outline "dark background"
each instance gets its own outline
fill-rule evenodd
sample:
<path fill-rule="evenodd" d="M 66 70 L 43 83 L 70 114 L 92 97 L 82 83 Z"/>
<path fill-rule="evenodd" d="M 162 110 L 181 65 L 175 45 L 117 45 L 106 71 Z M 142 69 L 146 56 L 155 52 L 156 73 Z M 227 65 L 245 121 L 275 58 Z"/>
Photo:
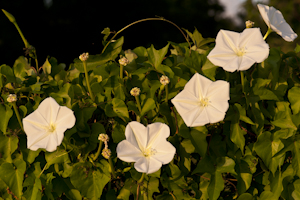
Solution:
<path fill-rule="evenodd" d="M 1 9 L 4 9 L 14 15 L 20 28 L 28 42 L 36 48 L 40 67 L 44 62 L 47 56 L 56 57 L 59 63 L 65 63 L 68 65 L 83 52 L 88 52 L 91 54 L 99 54 L 103 48 L 102 42 L 103 36 L 101 32 L 104 28 L 108 27 L 113 31 L 117 31 L 129 24 L 140 19 L 158 16 L 163 17 L 175 23 L 180 27 L 193 32 L 195 26 L 204 37 L 215 37 L 220 29 L 225 29 L 240 32 L 245 28 L 244 24 L 236 25 L 231 19 L 222 17 L 224 14 L 224 9 L 218 0 L 110 0 L 103 1 L 87 0 L 48 0 L 49 4 L 44 0 L 0 0 Z M 142 46 L 149 47 L 152 43 L 157 50 L 163 47 L 170 41 L 178 43 L 185 42 L 184 38 L 178 30 L 170 24 L 162 21 L 147 21 L 135 25 L 122 32 L 119 36 L 123 36 L 126 38 L 122 49 L 134 49 L 135 47 Z M 24 54 L 24 45 L 15 27 L 6 17 L 1 11 L 0 13 L 0 64 L 6 64 L 12 66 L 15 59 Z M 278 9 L 283 9 L 283 13 L 288 23 L 292 23 L 291 25 L 294 30 L 299 21 L 294 15 L 297 15 L 299 6 L 291 1 L 285 1 L 284 6 L 281 0 L 270 0 L 274 7 Z M 239 18 L 243 21 L 250 19 L 255 19 L 255 25 L 261 27 L 263 35 L 266 30 L 266 26 L 262 20 L 256 6 L 251 0 L 247 0 L 244 5 L 246 12 L 240 14 Z M 295 43 L 287 43 L 275 34 L 270 34 L 281 43 L 277 44 L 282 46 L 289 45 L 290 49 L 294 48 Z"/>
<path fill-rule="evenodd" d="M 28 42 L 36 48 L 39 62 L 42 65 L 47 56 L 55 57 L 61 62 L 69 64 L 83 52 L 88 52 L 91 54 L 99 54 L 103 48 L 102 42 L 103 36 L 101 32 L 104 28 L 108 27 L 113 31 L 117 31 L 129 24 L 140 19 L 158 16 L 163 17 L 175 23 L 180 27 L 185 28 L 192 32 L 195 26 L 204 37 L 215 37 L 220 28 L 231 29 L 234 27 L 232 22 L 228 19 L 223 19 L 221 16 L 224 10 L 217 0 L 119 0 L 115 1 L 71 0 L 53 0 L 52 4 L 48 5 L 42 0 L 0 0 L 1 9 L 8 11 L 15 17 L 18 24 Z M 170 24 L 162 21 L 148 21 L 140 23 L 129 28 L 119 35 L 125 37 L 124 49 L 134 49 L 135 47 L 142 46 L 149 47 L 151 43 L 158 49 L 166 45 L 169 40 L 178 43 L 185 42 L 184 38 L 178 30 Z M 0 33 L 0 64 L 6 64 L 12 66 L 14 62 L 20 55 L 24 55 L 24 44 L 14 26 L 1 11 L 0 16 L 0 22 L 1 26 Z"/>

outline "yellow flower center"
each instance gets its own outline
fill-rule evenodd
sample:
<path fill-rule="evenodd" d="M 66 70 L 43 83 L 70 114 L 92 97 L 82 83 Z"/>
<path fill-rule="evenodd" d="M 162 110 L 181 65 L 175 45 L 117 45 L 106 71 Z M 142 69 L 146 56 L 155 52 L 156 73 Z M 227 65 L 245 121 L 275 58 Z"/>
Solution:
<path fill-rule="evenodd" d="M 144 152 L 143 150 L 143 154 L 146 158 L 147 157 L 154 155 L 156 155 L 154 154 L 158 152 L 154 149 L 152 148 L 147 148 Z"/>
<path fill-rule="evenodd" d="M 236 51 L 237 56 L 241 57 L 242 56 L 246 53 L 244 46 L 243 48 L 237 48 Z"/>
<path fill-rule="evenodd" d="M 49 130 L 46 130 L 50 133 L 53 133 L 56 129 L 56 128 L 55 124 L 53 124 L 51 123 L 49 127 L 46 128 Z"/>
<path fill-rule="evenodd" d="M 207 107 L 209 104 L 209 99 L 207 98 L 204 98 L 200 99 L 200 103 L 199 101 L 200 106 L 205 107 Z"/>

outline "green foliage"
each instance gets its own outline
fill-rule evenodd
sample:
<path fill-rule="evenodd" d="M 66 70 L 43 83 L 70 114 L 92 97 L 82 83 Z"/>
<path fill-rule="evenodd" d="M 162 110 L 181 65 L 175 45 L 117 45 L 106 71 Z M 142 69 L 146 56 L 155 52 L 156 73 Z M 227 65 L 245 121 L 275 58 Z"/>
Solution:
<path fill-rule="evenodd" d="M 57 62 L 55 58 L 48 57 L 38 72 L 31 67 L 33 60 L 20 56 L 11 67 L 4 64 L 0 66 L 0 83 L 1 95 L 0 116 L 0 196 L 4 199 L 127 199 L 155 199 L 198 199 L 202 200 L 233 199 L 243 200 L 266 199 L 300 199 L 300 137 L 299 133 L 300 117 L 300 82 L 298 60 L 299 45 L 294 52 L 283 53 L 279 48 L 271 48 L 269 57 L 262 63 L 253 65 L 248 71 L 244 71 L 244 84 L 238 72 L 229 73 L 211 63 L 206 57 L 212 48 L 213 38 L 203 38 L 196 28 L 193 33 L 185 30 L 190 39 L 191 44 L 170 42 L 161 49 L 156 49 L 152 44 L 149 48 L 139 47 L 132 50 L 122 51 L 123 36 L 110 44 L 107 39 L 111 33 L 108 27 L 102 32 L 105 36 L 103 43 L 108 45 L 103 54 L 91 55 L 86 62 L 89 80 L 86 80 L 83 63 L 77 58 L 67 69 L 65 64 Z M 156 122 L 166 123 L 170 129 L 170 136 L 168 140 L 176 149 L 176 154 L 171 162 L 165 165 L 157 172 L 145 175 L 144 180 L 140 183 L 141 174 L 135 170 L 134 164 L 121 161 L 117 158 L 116 145 L 125 139 L 125 126 L 132 121 L 139 121 L 145 125 Z M 180 92 L 196 71 L 212 80 L 227 80 L 230 84 L 230 95 L 229 108 L 223 121 L 198 127 L 188 128 L 170 100 Z M 12 103 L 7 102 L 7 98 L 10 93 L 16 94 L 18 98 L 16 105 L 22 119 L 32 113 L 44 98 L 51 96 L 61 105 L 72 109 L 76 118 L 75 126 L 66 131 L 61 145 L 53 152 L 47 152 L 43 149 L 33 151 L 26 148 L 27 138 L 19 123 Z M 124 56 L 131 62 L 123 68 L 124 77 L 120 78 L 120 66 L 117 59 Z M 111 156 L 108 161 L 101 154 L 102 147 L 111 149 Z M 99 133 L 106 133 L 111 138 L 107 143 L 98 140 Z M 133 87 L 139 87 L 141 91 L 137 99 L 129 93 Z M 170 83 L 164 86 L 159 82 L 162 75 L 168 76 Z M 95 96 L 95 101 L 91 100 L 87 87 L 89 84 Z"/>

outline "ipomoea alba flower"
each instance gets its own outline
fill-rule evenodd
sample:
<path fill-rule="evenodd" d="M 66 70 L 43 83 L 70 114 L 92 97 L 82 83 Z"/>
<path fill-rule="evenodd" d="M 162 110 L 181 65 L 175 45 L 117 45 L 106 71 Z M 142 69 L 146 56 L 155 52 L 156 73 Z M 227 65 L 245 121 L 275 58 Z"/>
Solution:
<path fill-rule="evenodd" d="M 75 117 L 72 110 L 64 106 L 60 106 L 51 96 L 42 101 L 36 110 L 23 119 L 24 130 L 27 136 L 27 148 L 31 149 L 31 150 L 35 151 L 40 148 L 44 148 L 49 152 L 55 151 L 62 142 L 64 136 L 64 132 L 68 129 L 73 127 L 75 123 Z"/>
<path fill-rule="evenodd" d="M 261 33 L 259 28 L 247 28 L 241 33 L 230 31 L 224 30 L 220 30 L 216 38 L 216 44 L 215 48 L 211 51 L 207 57 L 214 65 L 221 66 L 225 70 L 230 72 L 239 71 L 243 71 L 249 69 L 255 62 L 259 63 L 264 61 L 268 57 L 269 53 L 269 46 L 264 40 Z"/>
<path fill-rule="evenodd" d="M 290 26 L 285 20 L 281 12 L 273 7 L 272 6 L 270 7 L 266 5 L 260 4 L 257 5 L 260 13 L 263 19 L 269 28 L 276 32 L 279 35 L 285 40 L 289 42 L 292 42 L 296 37 L 297 39 L 297 34 L 294 32 Z"/>
<path fill-rule="evenodd" d="M 229 92 L 229 83 L 223 80 L 219 80 L 214 82 L 203 76 L 197 73 L 189 80 L 189 81 L 181 92 L 171 100 L 175 107 L 187 126 L 191 127 L 202 126 L 208 123 L 215 123 L 220 121 L 224 119 L 227 109 L 228 111 L 229 105 L 228 100 L 230 99 Z"/>
<path fill-rule="evenodd" d="M 176 151 L 175 147 L 169 142 L 165 139 L 170 136 L 170 131 L 169 127 L 165 124 L 158 122 L 150 124 L 146 127 L 142 124 L 138 122 L 134 121 L 129 123 L 126 127 L 125 132 L 126 139 L 120 142 L 117 147 L 117 154 L 118 158 L 126 162 L 135 162 L 134 167 L 139 172 L 148 174 L 153 173 L 157 171 L 161 168 L 162 164 L 166 164 L 170 162 L 173 158 Z"/>

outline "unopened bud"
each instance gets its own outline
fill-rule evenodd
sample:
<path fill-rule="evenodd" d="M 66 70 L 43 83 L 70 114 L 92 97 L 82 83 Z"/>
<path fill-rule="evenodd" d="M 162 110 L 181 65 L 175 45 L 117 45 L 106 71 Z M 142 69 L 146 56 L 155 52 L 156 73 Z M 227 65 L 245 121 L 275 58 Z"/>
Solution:
<path fill-rule="evenodd" d="M 160 79 L 160 83 L 163 85 L 165 85 L 169 84 L 170 81 L 168 77 L 164 75 L 162 75 Z"/>
<path fill-rule="evenodd" d="M 136 87 L 135 87 L 131 89 L 130 94 L 133 96 L 138 96 L 140 93 L 140 88 Z"/>
<path fill-rule="evenodd" d="M 246 28 L 252 28 L 254 26 L 254 22 L 253 22 L 249 20 L 248 20 L 244 23 L 246 24 Z"/>
<path fill-rule="evenodd" d="M 103 142 L 108 142 L 109 140 L 109 136 L 107 134 L 101 133 L 100 135 L 99 133 L 98 140 L 99 140 Z"/>
<path fill-rule="evenodd" d="M 101 153 L 104 158 L 109 159 L 111 155 L 111 150 L 106 148 L 102 150 L 102 153 Z"/>
<path fill-rule="evenodd" d="M 89 55 L 88 51 L 87 53 L 84 53 L 79 56 L 79 59 L 82 61 L 86 61 L 88 59 Z"/>
<path fill-rule="evenodd" d="M 14 94 L 9 94 L 9 96 L 7 98 L 7 102 L 11 102 L 9 103 L 17 101 L 17 96 Z"/>
<path fill-rule="evenodd" d="M 123 66 L 126 66 L 129 62 L 129 60 L 125 57 L 121 57 L 123 58 L 119 59 L 119 64 Z"/>

